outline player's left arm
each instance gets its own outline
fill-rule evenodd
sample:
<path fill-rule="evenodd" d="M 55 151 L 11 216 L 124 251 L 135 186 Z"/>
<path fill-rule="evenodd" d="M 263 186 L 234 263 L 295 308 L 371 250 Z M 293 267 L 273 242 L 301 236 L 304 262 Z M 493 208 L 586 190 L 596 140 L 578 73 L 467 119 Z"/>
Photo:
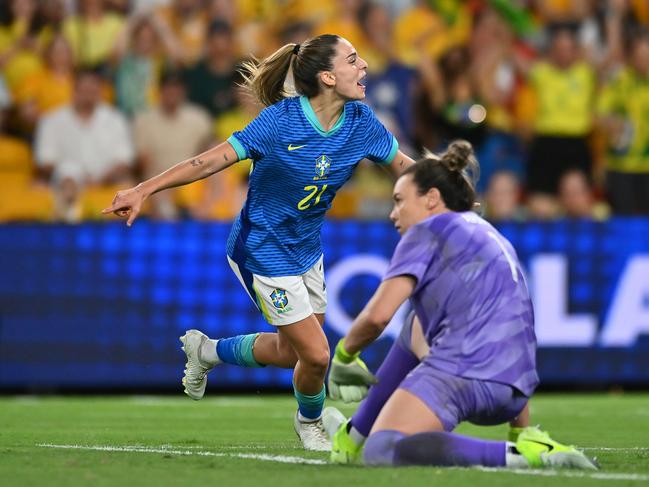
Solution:
<path fill-rule="evenodd" d="M 343 351 L 352 356 L 357 354 L 380 336 L 398 309 L 411 295 L 415 287 L 416 281 L 411 275 L 401 275 L 383 281 L 373 296 L 363 310 L 354 321 L 350 330 L 344 339 Z"/>
<path fill-rule="evenodd" d="M 397 178 L 410 166 L 416 162 L 407 155 L 400 150 L 398 150 L 393 159 L 389 165 L 393 175 Z"/>

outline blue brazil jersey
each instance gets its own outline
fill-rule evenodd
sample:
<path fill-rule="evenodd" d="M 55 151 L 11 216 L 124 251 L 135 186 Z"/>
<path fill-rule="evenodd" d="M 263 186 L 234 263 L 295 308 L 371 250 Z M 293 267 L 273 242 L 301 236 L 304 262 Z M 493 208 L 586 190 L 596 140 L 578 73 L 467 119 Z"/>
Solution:
<path fill-rule="evenodd" d="M 236 132 L 228 139 L 240 159 L 251 158 L 253 163 L 246 202 L 234 223 L 228 239 L 227 254 L 240 266 L 255 274 L 271 277 L 303 274 L 311 268 L 322 254 L 321 231 L 325 213 L 330 207 L 337 191 L 351 176 L 359 161 L 366 158 L 378 163 L 390 163 L 398 150 L 396 139 L 376 118 L 369 107 L 359 102 L 345 103 L 342 115 L 331 130 L 324 132 L 306 97 L 290 97 L 266 108 L 244 130 Z"/>

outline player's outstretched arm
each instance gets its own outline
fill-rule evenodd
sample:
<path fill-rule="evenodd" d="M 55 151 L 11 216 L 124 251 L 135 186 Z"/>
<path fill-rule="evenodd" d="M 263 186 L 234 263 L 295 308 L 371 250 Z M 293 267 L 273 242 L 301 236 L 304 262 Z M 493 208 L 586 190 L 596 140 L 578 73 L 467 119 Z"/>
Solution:
<path fill-rule="evenodd" d="M 410 166 L 416 162 L 400 150 L 398 150 L 394 158 L 390 164 L 390 168 L 394 176 L 398 178 L 404 170 L 405 170 Z"/>
<path fill-rule="evenodd" d="M 102 214 L 114 213 L 121 217 L 128 217 L 127 225 L 131 226 L 141 210 L 142 205 L 147 197 L 162 190 L 187 184 L 205 178 L 230 166 L 239 160 L 237 153 L 229 142 L 224 142 L 198 155 L 178 163 L 164 172 L 145 181 L 132 188 L 120 191 L 116 195 L 111 205 L 102 210 Z"/>

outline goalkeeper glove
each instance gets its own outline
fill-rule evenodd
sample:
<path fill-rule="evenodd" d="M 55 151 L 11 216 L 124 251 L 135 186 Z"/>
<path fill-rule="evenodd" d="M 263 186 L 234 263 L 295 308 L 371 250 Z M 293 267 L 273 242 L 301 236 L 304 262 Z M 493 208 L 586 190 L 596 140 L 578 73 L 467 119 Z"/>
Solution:
<path fill-rule="evenodd" d="M 377 383 L 377 379 L 368 369 L 365 363 L 359 358 L 360 352 L 351 355 L 344 350 L 344 339 L 341 339 L 336 346 L 334 357 L 331 364 L 328 381 L 328 388 L 330 397 L 335 400 L 341 399 L 346 403 L 358 401 L 362 400 L 367 395 L 369 386 Z"/>

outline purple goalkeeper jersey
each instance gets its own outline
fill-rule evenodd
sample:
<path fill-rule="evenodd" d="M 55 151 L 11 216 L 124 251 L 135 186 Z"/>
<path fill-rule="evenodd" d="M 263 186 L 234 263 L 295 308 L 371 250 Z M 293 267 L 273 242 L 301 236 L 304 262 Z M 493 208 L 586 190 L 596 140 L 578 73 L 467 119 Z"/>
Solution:
<path fill-rule="evenodd" d="M 539 382 L 535 362 L 536 342 L 532 304 L 522 270 L 513 247 L 494 227 L 474 213 L 447 212 L 427 219 L 410 228 L 403 237 L 396 248 L 384 280 L 401 275 L 409 275 L 415 278 L 416 284 L 411 297 L 411 302 L 422 325 L 425 337 L 430 347 L 430 354 L 422 361 L 432 367 L 461 377 L 493 381 L 513 386 L 529 397 Z"/>

